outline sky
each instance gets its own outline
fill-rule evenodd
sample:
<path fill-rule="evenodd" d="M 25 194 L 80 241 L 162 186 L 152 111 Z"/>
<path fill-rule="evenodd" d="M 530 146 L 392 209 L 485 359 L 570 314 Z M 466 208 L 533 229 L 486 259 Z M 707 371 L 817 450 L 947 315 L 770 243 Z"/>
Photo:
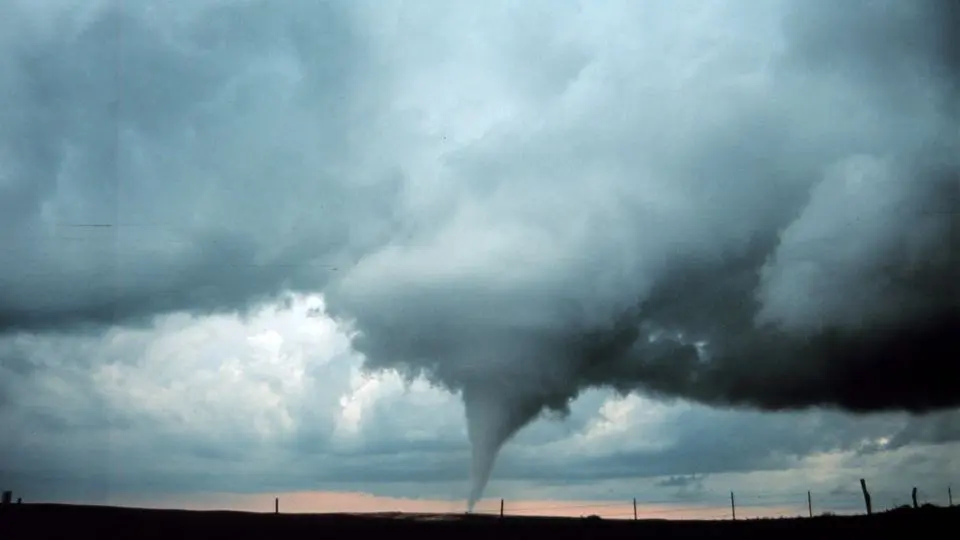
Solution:
<path fill-rule="evenodd" d="M 0 294 L 0 485 L 29 500 L 272 511 L 275 496 L 291 511 L 480 511 L 551 514 L 632 517 L 632 499 L 646 517 L 727 517 L 731 491 L 745 515 L 805 515 L 809 490 L 816 512 L 860 511 L 859 478 L 866 478 L 878 509 L 906 503 L 915 485 L 922 500 L 942 504 L 960 475 L 960 366 L 958 362 L 960 203 L 960 11 L 951 1 L 827 0 L 503 1 L 11 0 L 0 7 Z"/>

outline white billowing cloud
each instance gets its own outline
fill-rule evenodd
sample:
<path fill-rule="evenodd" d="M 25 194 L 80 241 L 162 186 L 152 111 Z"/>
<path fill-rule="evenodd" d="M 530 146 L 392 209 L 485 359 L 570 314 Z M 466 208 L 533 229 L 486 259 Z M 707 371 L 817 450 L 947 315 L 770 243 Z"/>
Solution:
<path fill-rule="evenodd" d="M 686 408 L 682 405 L 667 405 L 634 395 L 624 397 L 612 396 L 605 400 L 594 418 L 583 431 L 571 438 L 569 442 L 574 445 L 572 451 L 577 453 L 604 452 L 614 448 L 620 451 L 641 451 L 656 452 L 669 450 L 676 441 L 663 433 L 664 425 L 675 421 L 680 413 Z"/>
<path fill-rule="evenodd" d="M 303 402 L 314 403 L 311 371 L 322 370 L 329 361 L 349 352 L 348 338 L 328 318 L 303 318 L 303 312 L 322 307 L 322 300 L 307 297 L 295 300 L 287 307 L 272 307 L 254 314 L 246 322 L 234 316 L 216 316 L 200 319 L 185 315 L 161 321 L 158 327 L 107 338 L 107 352 L 126 341 L 133 341 L 143 351 L 135 363 L 102 363 L 93 375 L 95 383 L 117 409 L 136 409 L 144 413 L 163 416 L 163 420 L 194 430 L 197 435 L 217 430 L 251 430 L 252 435 L 268 437 L 290 432 L 296 427 L 297 406 Z"/>
<path fill-rule="evenodd" d="M 179 457 L 189 458 L 192 446 L 206 447 L 212 453 L 255 455 L 260 447 L 272 447 L 300 433 L 331 433 L 336 417 L 337 393 L 347 391 L 349 367 L 359 361 L 350 353 L 349 338 L 330 319 L 304 315 L 323 306 L 318 297 L 295 297 L 286 304 L 268 307 L 244 317 L 233 315 L 198 316 L 179 314 L 158 318 L 151 327 L 135 329 L 119 328 L 97 335 L 67 335 L 36 340 L 23 336 L 4 339 L 5 350 L 21 356 L 32 369 L 11 390 L 13 405 L 2 409 L 5 426 L 20 437 L 12 443 L 32 447 L 40 453 L 36 466 L 56 469 L 60 464 L 53 454 L 69 449 L 82 456 L 84 445 L 139 459 L 142 452 L 159 452 L 153 445 L 186 445 Z M 62 430 L 30 430 L 30 426 L 46 420 Z M 135 466 L 149 468 L 147 461 Z M 318 380 L 324 384 L 318 393 Z"/>
<path fill-rule="evenodd" d="M 379 452 L 395 448 L 397 452 L 410 451 L 434 451 L 462 447 L 466 440 L 462 409 L 454 397 L 420 379 L 410 382 L 404 381 L 397 373 L 387 372 L 364 374 L 355 369 L 351 377 L 351 390 L 340 398 L 341 411 L 336 424 L 334 447 L 341 452 Z"/>

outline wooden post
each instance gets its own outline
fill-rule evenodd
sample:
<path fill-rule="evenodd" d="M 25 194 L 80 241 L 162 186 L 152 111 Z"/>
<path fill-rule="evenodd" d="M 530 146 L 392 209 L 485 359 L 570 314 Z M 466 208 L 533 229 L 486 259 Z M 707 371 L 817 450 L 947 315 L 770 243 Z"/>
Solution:
<path fill-rule="evenodd" d="M 808 489 L 808 507 L 809 517 L 813 518 L 812 507 L 812 500 L 811 493 Z"/>
<path fill-rule="evenodd" d="M 279 497 L 275 498 L 275 514 L 278 514 L 279 512 Z"/>
<path fill-rule="evenodd" d="M 917 493 L 917 488 L 913 487 L 911 496 L 912 498 L 913 508 L 918 508 Z"/>
<path fill-rule="evenodd" d="M 636 521 L 638 517 L 637 514 L 637 507 L 636 500 L 634 497 L 633 502 L 633 510 L 634 520 Z"/>
<path fill-rule="evenodd" d="M 860 478 L 860 482 L 862 491 L 864 497 L 867 514 L 870 515 L 872 514 L 872 508 L 871 499 L 870 495 L 866 486 L 865 479 Z"/>
<path fill-rule="evenodd" d="M 500 504 L 500 517 L 502 518 L 504 515 L 504 499 L 501 499 Z"/>
<path fill-rule="evenodd" d="M 730 494 L 731 506 L 732 518 L 735 522 L 736 519 L 735 504 L 734 494 L 732 490 Z"/>

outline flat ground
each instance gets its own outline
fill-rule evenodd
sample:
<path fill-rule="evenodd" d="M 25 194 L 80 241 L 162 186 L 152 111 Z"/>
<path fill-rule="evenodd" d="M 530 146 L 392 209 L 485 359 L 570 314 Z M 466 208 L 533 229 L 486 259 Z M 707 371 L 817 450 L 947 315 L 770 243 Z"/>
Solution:
<path fill-rule="evenodd" d="M 827 538 L 904 538 L 955 530 L 960 523 L 960 507 L 905 509 L 868 516 L 859 516 L 727 521 L 605 520 L 566 518 L 546 518 L 400 514 L 272 514 L 133 509 L 109 507 L 35 504 L 12 505 L 0 510 L 0 535 L 4 538 L 30 538 L 65 535 L 98 538 L 162 538 L 167 539 L 220 537 L 235 538 L 314 538 L 371 535 L 409 536 L 416 538 L 535 538 L 698 538 L 759 538 L 781 540 L 792 538 L 819 540 Z"/>

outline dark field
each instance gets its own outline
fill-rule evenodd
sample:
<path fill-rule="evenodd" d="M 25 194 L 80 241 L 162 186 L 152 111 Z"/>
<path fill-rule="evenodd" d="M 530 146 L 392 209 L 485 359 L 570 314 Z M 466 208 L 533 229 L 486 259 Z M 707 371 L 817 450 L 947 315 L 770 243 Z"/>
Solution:
<path fill-rule="evenodd" d="M 896 510 L 872 516 L 820 517 L 809 519 L 781 519 L 725 521 L 671 521 L 659 520 L 619 521 L 566 518 L 493 517 L 487 516 L 387 514 L 367 515 L 345 514 L 261 514 L 238 512 L 207 512 L 133 509 L 108 507 L 33 504 L 7 506 L 0 511 L 0 538 L 35 538 L 39 536 L 110 538 L 162 538 L 167 539 L 225 537 L 230 538 L 335 538 L 384 535 L 420 538 L 592 538 L 759 538 L 779 540 L 794 538 L 817 540 L 828 538 L 903 538 L 945 533 L 950 538 L 960 523 L 960 508 L 929 508 Z"/>

